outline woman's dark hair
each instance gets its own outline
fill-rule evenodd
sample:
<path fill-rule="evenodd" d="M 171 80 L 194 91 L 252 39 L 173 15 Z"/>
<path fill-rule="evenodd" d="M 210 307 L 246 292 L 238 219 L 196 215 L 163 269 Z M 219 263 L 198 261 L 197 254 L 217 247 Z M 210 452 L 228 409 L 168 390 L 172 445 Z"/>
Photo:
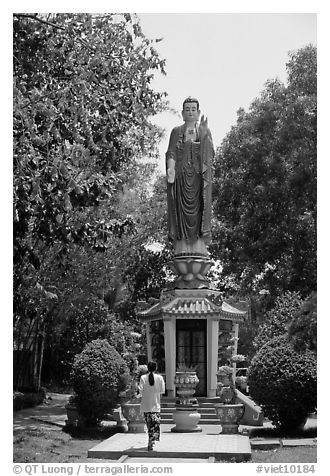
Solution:
<path fill-rule="evenodd" d="M 151 361 L 148 364 L 148 368 L 149 374 L 148 378 L 150 386 L 153 386 L 154 384 L 154 377 L 153 372 L 156 370 L 157 366 L 155 362 Z"/>

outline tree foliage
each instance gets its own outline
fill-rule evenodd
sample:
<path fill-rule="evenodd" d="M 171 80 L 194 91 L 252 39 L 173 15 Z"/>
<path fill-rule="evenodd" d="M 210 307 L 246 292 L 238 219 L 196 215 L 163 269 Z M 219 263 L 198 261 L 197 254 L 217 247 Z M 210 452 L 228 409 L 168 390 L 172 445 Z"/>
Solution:
<path fill-rule="evenodd" d="M 107 275 L 95 279 L 97 267 L 100 262 L 96 252 L 103 252 L 103 261 L 108 258 L 116 240 L 136 231 L 132 217 L 120 211 L 119 198 L 124 183 L 137 178 L 142 173 L 141 160 L 157 158 L 157 145 L 162 131 L 152 124 L 148 118 L 167 107 L 163 94 L 153 91 L 150 84 L 156 70 L 164 71 L 164 60 L 160 59 L 155 48 L 155 43 L 144 36 L 138 21 L 134 15 L 50 14 L 15 14 L 13 32 L 14 76 L 14 327 L 16 344 L 20 339 L 20 348 L 29 345 L 31 351 L 38 334 L 51 336 L 55 316 L 66 316 L 63 312 L 80 301 L 79 308 L 83 306 L 83 290 L 76 287 L 70 270 L 86 269 L 89 280 L 87 296 L 93 295 L 91 308 L 100 307 L 106 288 L 117 278 L 110 273 L 115 267 L 113 261 L 108 264 Z M 65 285 L 76 293 L 70 297 L 75 302 L 69 303 Z M 153 170 L 149 167 L 147 179 Z"/>
<path fill-rule="evenodd" d="M 312 45 L 291 53 L 287 64 L 288 82 L 286 86 L 277 79 L 268 81 L 262 93 L 251 105 L 249 111 L 239 110 L 237 122 L 225 139 L 217 152 L 215 167 L 215 226 L 213 252 L 222 262 L 224 276 L 232 278 L 233 286 L 251 292 L 265 289 L 274 297 L 286 291 L 300 291 L 304 297 L 316 288 L 316 49 Z"/>
<path fill-rule="evenodd" d="M 277 298 L 273 308 L 266 313 L 265 321 L 259 326 L 257 334 L 253 340 L 253 346 L 257 352 L 263 345 L 276 337 L 284 336 L 288 341 L 296 352 L 302 352 L 309 351 L 316 352 L 317 346 L 317 297 L 315 291 L 303 301 L 299 293 L 293 292 L 288 292 Z"/>
<path fill-rule="evenodd" d="M 295 314 L 289 325 L 288 332 L 288 336 L 293 345 L 293 348 L 298 352 L 300 352 L 308 350 L 316 352 L 317 348 L 317 295 L 314 291 L 303 303 L 300 308 Z"/>
<path fill-rule="evenodd" d="M 131 187 L 125 187 L 120 199 L 119 208 L 122 212 L 130 215 L 136 225 L 136 233 L 132 235 L 127 235 L 117 244 L 119 248 L 125 250 L 125 253 L 118 256 L 117 267 L 119 279 L 126 294 L 120 305 L 115 310 L 127 318 L 134 319 L 136 315 L 136 305 L 138 301 L 147 301 L 151 298 L 159 298 L 161 290 L 165 288 L 172 275 L 167 265 L 170 259 L 169 244 L 167 236 L 166 197 L 165 176 L 158 176 L 152 185 L 147 182 L 135 184 Z"/>
<path fill-rule="evenodd" d="M 259 326 L 258 333 L 253 341 L 254 348 L 258 350 L 267 342 L 276 337 L 279 337 L 287 334 L 289 326 L 294 317 L 303 304 L 303 301 L 298 292 L 288 292 L 283 295 L 278 297 L 275 302 L 274 307 L 268 312 L 266 314 L 264 322 Z"/>
<path fill-rule="evenodd" d="M 80 243 L 87 235 L 93 245 L 98 246 L 96 228 L 101 228 L 103 240 L 111 231 L 119 231 L 126 221 L 116 218 L 113 196 L 125 175 L 125 167 L 133 167 L 140 156 L 154 153 L 157 140 L 151 138 L 158 131 L 148 121 L 148 116 L 155 114 L 163 107 L 160 94 L 154 93 L 149 86 L 153 69 L 163 68 L 164 64 L 158 57 L 154 49 L 143 35 L 138 25 L 128 18 L 115 22 L 113 16 L 97 17 L 90 15 L 59 14 L 54 17 L 52 26 L 19 15 L 14 21 L 14 187 L 15 247 L 17 255 L 24 254 L 37 262 L 32 245 L 27 250 L 22 242 L 27 233 L 49 246 L 58 240 L 64 244 L 72 241 Z M 105 201 L 112 208 L 113 220 L 107 223 L 95 219 L 93 224 L 79 221 L 79 211 L 99 205 Z"/>

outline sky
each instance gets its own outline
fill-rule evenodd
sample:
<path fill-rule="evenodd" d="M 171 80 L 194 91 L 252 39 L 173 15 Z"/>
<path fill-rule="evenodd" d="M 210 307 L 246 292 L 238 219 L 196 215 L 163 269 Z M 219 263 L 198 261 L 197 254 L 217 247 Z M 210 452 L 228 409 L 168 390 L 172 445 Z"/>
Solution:
<path fill-rule="evenodd" d="M 160 146 L 161 159 L 159 167 L 164 172 L 164 156 L 167 148 L 169 135 L 172 128 L 182 123 L 181 114 L 183 100 L 189 96 L 197 97 L 200 102 L 201 113 L 207 116 L 215 147 L 220 145 L 225 136 L 236 122 L 237 110 L 242 107 L 247 110 L 253 100 L 259 95 L 268 79 L 278 78 L 286 83 L 286 64 L 289 58 L 288 52 L 299 49 L 311 43 L 316 45 L 317 41 L 316 14 L 310 13 L 138 13 L 144 34 L 149 38 L 164 38 L 155 45 L 161 58 L 166 59 L 166 76 L 157 73 L 152 84 L 154 90 L 167 92 L 171 107 L 177 110 L 179 114 L 165 113 L 156 116 L 152 121 L 166 129 L 165 137 Z"/>

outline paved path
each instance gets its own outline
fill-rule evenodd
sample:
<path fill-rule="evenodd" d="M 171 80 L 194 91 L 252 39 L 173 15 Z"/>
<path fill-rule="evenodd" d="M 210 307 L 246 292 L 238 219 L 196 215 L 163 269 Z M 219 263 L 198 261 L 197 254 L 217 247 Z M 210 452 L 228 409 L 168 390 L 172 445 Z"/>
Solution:
<path fill-rule="evenodd" d="M 162 434 L 159 442 L 156 442 L 153 453 L 147 450 L 147 435 L 143 433 L 119 433 L 103 441 L 92 448 L 88 452 L 88 457 L 103 459 L 117 459 L 125 455 L 136 458 L 140 457 L 147 458 L 153 457 L 170 458 L 190 458 L 207 459 L 211 457 L 218 460 L 223 459 L 227 460 L 234 458 L 237 462 L 251 459 L 251 448 L 249 437 L 238 434 L 226 435 L 219 434 L 219 427 L 216 432 L 210 433 L 206 425 L 202 427 L 202 432 L 190 433 L 173 433 L 168 429 L 162 428 Z M 210 425 L 209 426 L 215 427 L 218 425 Z"/>
<path fill-rule="evenodd" d="M 22 429 L 27 427 L 32 428 L 39 428 L 42 426 L 50 430 L 50 425 L 56 425 L 54 426 L 64 427 L 66 418 L 67 418 L 65 406 L 69 399 L 70 395 L 66 394 L 51 393 L 45 402 L 37 406 L 20 410 L 14 412 L 13 423 L 14 430 Z"/>

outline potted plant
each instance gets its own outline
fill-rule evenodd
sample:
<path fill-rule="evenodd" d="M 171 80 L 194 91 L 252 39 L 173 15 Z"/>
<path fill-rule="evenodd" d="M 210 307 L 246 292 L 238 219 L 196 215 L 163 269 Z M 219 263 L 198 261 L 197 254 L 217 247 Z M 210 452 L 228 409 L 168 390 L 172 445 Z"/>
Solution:
<path fill-rule="evenodd" d="M 147 373 L 147 365 L 138 365 L 133 373 L 125 391 L 121 392 L 120 396 L 121 398 L 121 408 L 123 416 L 127 420 L 128 424 L 128 432 L 137 433 L 145 433 L 145 422 L 143 413 L 140 410 L 141 396 L 139 393 L 139 382 L 141 375 Z"/>
<path fill-rule="evenodd" d="M 218 368 L 217 377 L 217 397 L 218 395 L 223 403 L 233 403 L 236 399 L 236 389 L 233 377 L 233 368 L 227 365 L 223 365 Z"/>
<path fill-rule="evenodd" d="M 215 410 L 220 422 L 222 429 L 221 434 L 233 434 L 238 433 L 239 421 L 243 417 L 245 408 L 243 404 L 237 404 L 236 401 L 237 392 L 233 376 L 233 367 L 225 365 L 220 367 L 219 368 L 217 374 L 218 379 L 217 388 L 217 394 L 220 399 L 220 402 L 215 404 Z"/>

